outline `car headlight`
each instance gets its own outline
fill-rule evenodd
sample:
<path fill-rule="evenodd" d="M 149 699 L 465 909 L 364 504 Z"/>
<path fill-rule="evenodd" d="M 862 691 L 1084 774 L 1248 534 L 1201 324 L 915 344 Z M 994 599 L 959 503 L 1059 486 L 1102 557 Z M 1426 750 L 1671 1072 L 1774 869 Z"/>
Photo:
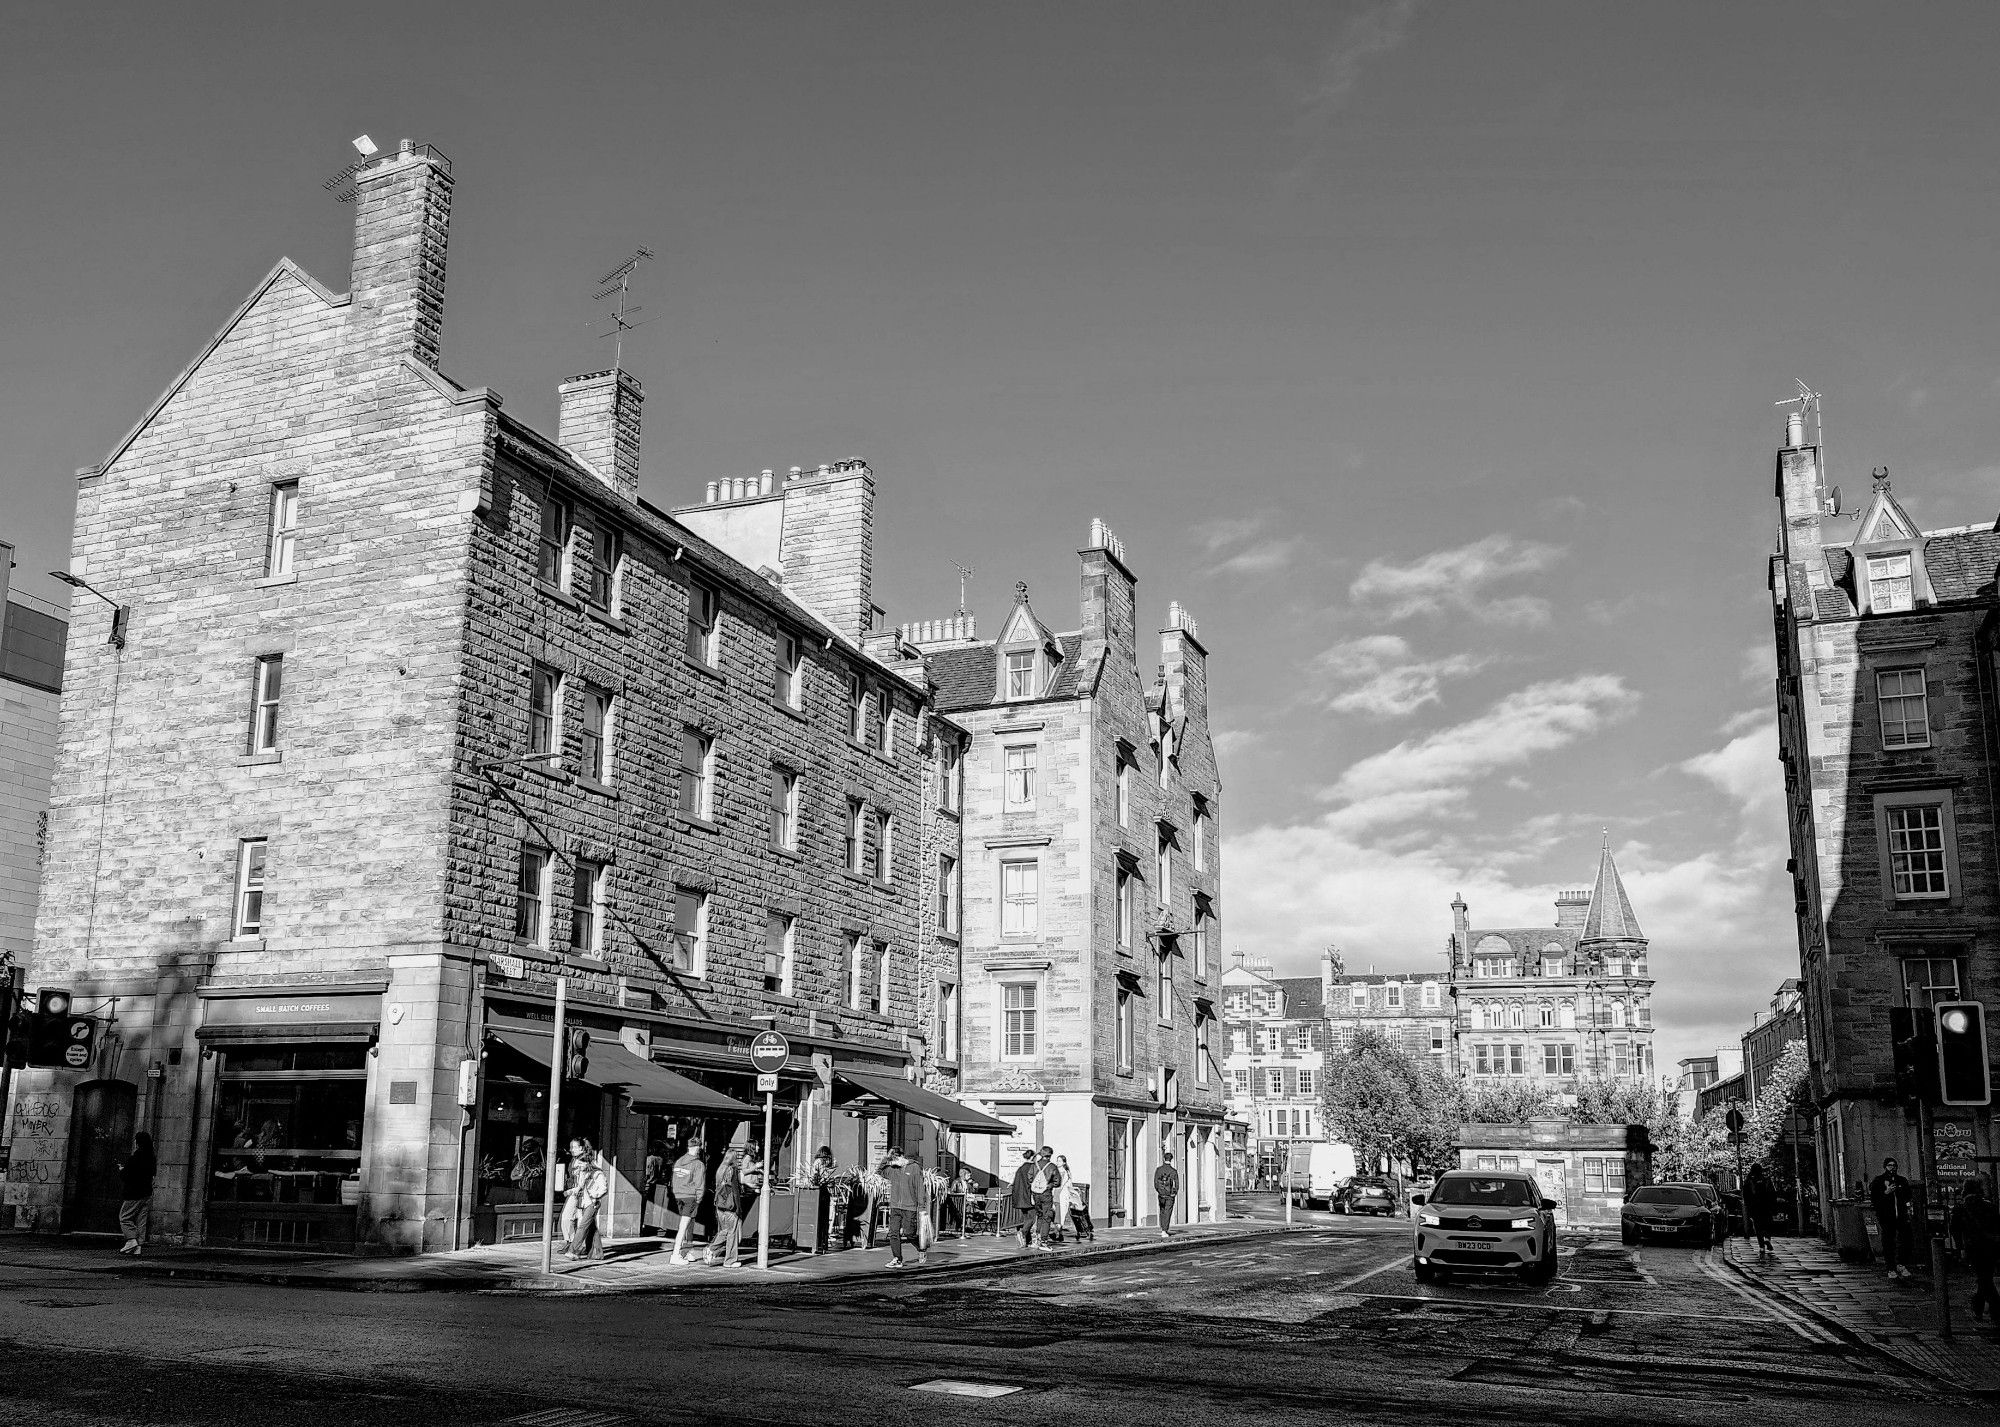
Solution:
<path fill-rule="evenodd" d="M 1534 1217 L 1513 1218 L 1509 1223 L 1509 1228 L 1515 1230 L 1531 1229 L 1535 1227 L 1537 1222 Z"/>
<path fill-rule="evenodd" d="M 1427 1226 L 1439 1226 L 1442 1222 L 1441 1216 L 1426 1210 L 1421 1213 L 1419 1219 L 1420 1223 Z"/>

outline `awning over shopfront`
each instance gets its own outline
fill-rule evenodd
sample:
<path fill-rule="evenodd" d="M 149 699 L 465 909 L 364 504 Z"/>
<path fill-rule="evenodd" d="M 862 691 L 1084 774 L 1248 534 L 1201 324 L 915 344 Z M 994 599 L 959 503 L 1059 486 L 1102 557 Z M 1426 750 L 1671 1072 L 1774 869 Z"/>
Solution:
<path fill-rule="evenodd" d="M 614 1040 L 594 1037 L 589 1049 L 587 1084 L 622 1091 L 637 1112 L 687 1112 L 749 1116 L 760 1113 L 753 1107 L 634 1054 Z M 545 1068 L 550 1065 L 551 1033 L 492 1026 L 486 1034 Z"/>
<path fill-rule="evenodd" d="M 1013 1124 L 982 1113 L 949 1098 L 924 1089 L 908 1081 L 892 1076 L 847 1071 L 836 1068 L 835 1079 L 851 1088 L 908 1111 L 939 1122 L 948 1128 L 968 1133 L 1012 1135 L 1016 1128 Z"/>

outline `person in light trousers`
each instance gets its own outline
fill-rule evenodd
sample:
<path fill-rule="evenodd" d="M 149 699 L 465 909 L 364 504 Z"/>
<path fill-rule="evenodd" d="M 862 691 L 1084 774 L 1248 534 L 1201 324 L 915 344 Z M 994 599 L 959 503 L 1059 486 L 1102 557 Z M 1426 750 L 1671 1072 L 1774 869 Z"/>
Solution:
<path fill-rule="evenodd" d="M 136 1256 L 142 1253 L 150 1229 L 150 1209 L 157 1164 L 152 1138 L 147 1132 L 141 1131 L 134 1136 L 134 1149 L 119 1167 L 121 1186 L 119 1225 L 126 1238 L 119 1252 Z"/>

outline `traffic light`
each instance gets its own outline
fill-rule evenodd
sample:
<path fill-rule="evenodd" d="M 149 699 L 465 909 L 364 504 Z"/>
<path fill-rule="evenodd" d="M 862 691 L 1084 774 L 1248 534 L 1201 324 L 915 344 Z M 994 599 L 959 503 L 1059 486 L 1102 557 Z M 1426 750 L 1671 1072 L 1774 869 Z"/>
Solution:
<path fill-rule="evenodd" d="M 29 1018 L 26 1065 L 80 1070 L 91 1064 L 97 1023 L 88 1017 L 73 1014 L 73 996 L 67 988 L 44 988 L 37 993 L 36 1009 Z"/>
<path fill-rule="evenodd" d="M 587 1077 L 590 1035 L 588 1030 L 580 1027 L 571 1027 L 566 1032 L 565 1078 L 571 1080 L 581 1080 Z"/>
<path fill-rule="evenodd" d="M 1982 1002 L 1972 1001 L 1940 1003 L 1934 1008 L 1938 1082 L 1941 1103 L 1953 1106 L 1986 1106 L 1992 1100 Z"/>
<path fill-rule="evenodd" d="M 10 1068 L 24 1068 L 28 1063 L 29 1046 L 34 1018 L 33 1014 L 16 1003 L 0 1007 L 0 1063 Z"/>
<path fill-rule="evenodd" d="M 1922 1103 L 1933 1103 L 1937 1098 L 1939 1066 L 1936 1019 L 1931 1011 L 1899 1007 L 1890 1010 L 1896 1093 L 1900 1099 Z"/>

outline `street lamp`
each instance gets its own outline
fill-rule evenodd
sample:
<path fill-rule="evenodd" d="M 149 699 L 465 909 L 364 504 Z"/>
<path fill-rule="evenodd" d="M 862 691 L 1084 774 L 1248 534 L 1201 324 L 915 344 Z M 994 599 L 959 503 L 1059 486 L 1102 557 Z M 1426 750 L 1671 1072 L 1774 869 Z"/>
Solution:
<path fill-rule="evenodd" d="M 113 614 L 108 643 L 122 650 L 126 641 L 126 628 L 129 620 L 130 606 L 120 604 L 82 579 L 67 571 L 49 571 L 51 577 L 67 585 L 90 593 L 112 607 Z"/>

